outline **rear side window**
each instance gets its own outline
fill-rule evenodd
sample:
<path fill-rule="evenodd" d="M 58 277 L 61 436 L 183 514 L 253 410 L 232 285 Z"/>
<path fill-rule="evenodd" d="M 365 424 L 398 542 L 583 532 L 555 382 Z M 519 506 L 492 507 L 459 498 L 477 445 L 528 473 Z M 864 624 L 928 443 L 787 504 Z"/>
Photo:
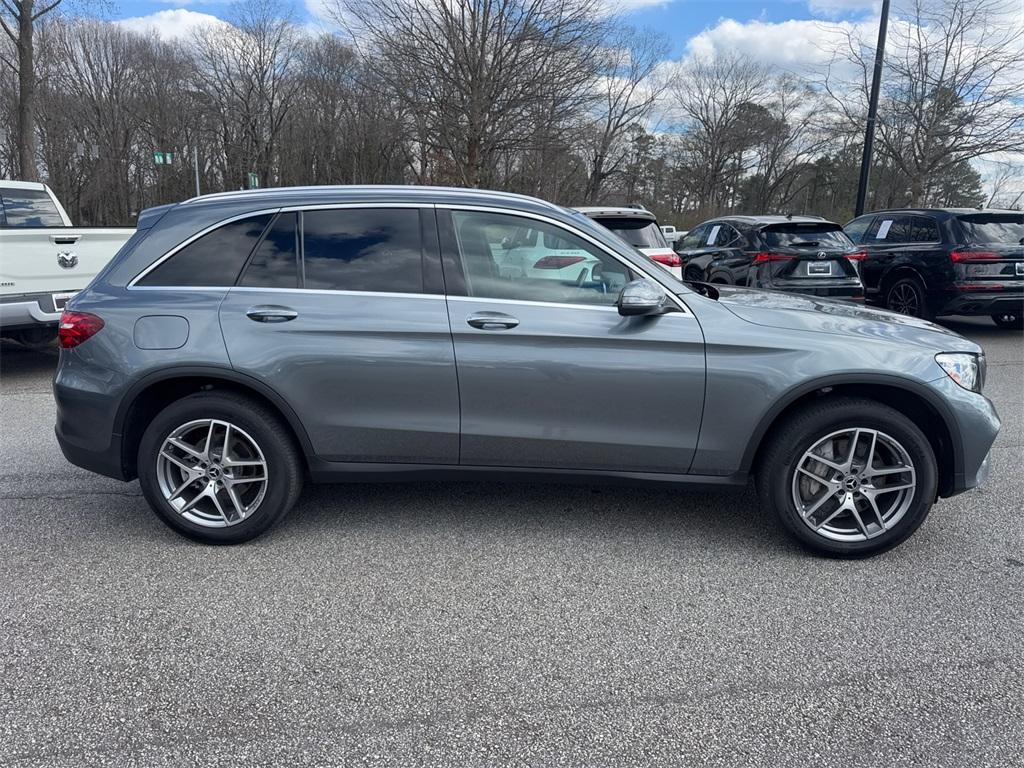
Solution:
<path fill-rule="evenodd" d="M 662 232 L 656 222 L 641 218 L 620 217 L 595 219 L 602 225 L 609 229 L 626 242 L 638 248 L 668 248 L 667 243 Z"/>
<path fill-rule="evenodd" d="M 740 238 L 739 233 L 734 228 L 727 224 L 716 225 L 717 229 L 713 242 L 709 244 L 718 247 L 724 247 L 732 244 Z"/>
<path fill-rule="evenodd" d="M 838 225 L 830 224 L 782 224 L 771 226 L 762 230 L 762 235 L 768 247 L 806 247 L 810 248 L 819 247 L 836 247 L 847 248 L 853 244 L 848 237 Z"/>
<path fill-rule="evenodd" d="M 924 216 L 913 216 L 908 218 L 908 242 L 926 243 L 937 242 L 940 240 L 939 232 L 937 224 L 934 219 Z"/>
<path fill-rule="evenodd" d="M 185 286 L 228 287 L 234 285 L 242 268 L 273 216 L 268 214 L 230 222 L 204 235 L 185 246 L 137 282 L 140 286 Z"/>
<path fill-rule="evenodd" d="M 959 217 L 959 221 L 967 243 L 1006 244 L 1015 245 L 1024 244 L 1024 213 L 1015 214 L 978 213 Z"/>
<path fill-rule="evenodd" d="M 65 227 L 65 225 L 50 196 L 45 190 L 31 189 L 0 188 L 0 201 L 2 201 L 2 216 L 0 216 L 0 224 L 13 228 Z"/>
<path fill-rule="evenodd" d="M 423 289 L 422 240 L 418 209 L 383 208 L 379 209 L 341 209 L 308 211 L 303 213 L 303 236 L 304 288 L 315 289 L 378 292 L 421 293 Z"/>
<path fill-rule="evenodd" d="M 298 255 L 297 214 L 293 212 L 279 214 L 253 253 L 238 284 L 245 287 L 298 288 Z"/>

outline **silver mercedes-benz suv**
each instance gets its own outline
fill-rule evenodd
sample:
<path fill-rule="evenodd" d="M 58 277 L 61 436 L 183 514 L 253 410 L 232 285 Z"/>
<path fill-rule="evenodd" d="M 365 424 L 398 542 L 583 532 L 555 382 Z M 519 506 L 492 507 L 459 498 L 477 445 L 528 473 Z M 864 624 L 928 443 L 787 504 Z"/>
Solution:
<path fill-rule="evenodd" d="M 135 235 L 90 286 L 70 301 L 60 324 L 60 361 L 56 375 L 57 437 L 68 460 L 122 481 L 138 477 L 147 501 L 165 523 L 186 536 L 209 543 L 237 543 L 258 535 L 285 516 L 305 481 L 443 478 L 615 479 L 642 482 L 737 486 L 756 475 L 760 500 L 802 544 L 823 553 L 855 557 L 886 550 L 912 535 L 935 501 L 981 483 L 1000 420 L 981 390 L 986 372 L 981 348 L 954 333 L 921 320 L 818 298 L 680 282 L 584 215 L 536 199 L 497 192 L 417 187 L 320 187 L 217 194 L 142 212 Z"/>

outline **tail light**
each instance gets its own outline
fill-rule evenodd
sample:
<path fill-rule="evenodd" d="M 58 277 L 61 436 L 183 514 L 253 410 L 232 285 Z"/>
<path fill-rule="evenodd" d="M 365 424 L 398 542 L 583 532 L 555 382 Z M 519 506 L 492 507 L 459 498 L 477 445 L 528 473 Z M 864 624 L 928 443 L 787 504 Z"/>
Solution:
<path fill-rule="evenodd" d="M 650 259 L 660 264 L 670 267 L 682 267 L 682 258 L 674 252 L 666 252 L 664 253 L 657 253 L 649 256 Z"/>
<path fill-rule="evenodd" d="M 867 252 L 857 252 L 855 253 L 847 254 L 846 257 L 848 260 L 855 261 L 863 261 L 867 259 Z"/>
<path fill-rule="evenodd" d="M 64 349 L 76 347 L 89 339 L 104 327 L 104 321 L 98 316 L 90 313 L 69 311 L 65 310 L 62 314 L 58 330 L 59 346 Z"/>
<path fill-rule="evenodd" d="M 790 255 L 764 252 L 759 252 L 754 255 L 753 262 L 755 264 L 780 261 L 786 261 L 796 257 Z"/>
<path fill-rule="evenodd" d="M 953 262 L 963 262 L 986 261 L 995 260 L 1000 258 L 998 253 L 987 251 L 978 251 L 957 250 L 950 252 L 950 257 Z"/>
<path fill-rule="evenodd" d="M 561 269 L 583 261 L 587 258 L 583 256 L 546 256 L 534 263 L 534 268 L 541 269 Z"/>

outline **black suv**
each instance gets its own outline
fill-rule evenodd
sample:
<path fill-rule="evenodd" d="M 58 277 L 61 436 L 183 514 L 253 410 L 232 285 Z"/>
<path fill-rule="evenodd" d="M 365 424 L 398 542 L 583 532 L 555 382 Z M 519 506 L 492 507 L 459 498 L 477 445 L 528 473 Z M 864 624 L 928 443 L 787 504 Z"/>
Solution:
<path fill-rule="evenodd" d="M 797 293 L 851 299 L 863 299 L 863 290 L 855 263 L 863 257 L 838 224 L 810 216 L 729 216 L 706 221 L 688 232 L 677 249 L 684 264 L 684 280 L 772 289 Z"/>
<path fill-rule="evenodd" d="M 847 234 L 866 253 L 861 272 L 868 300 L 904 314 L 930 319 L 938 315 L 989 315 L 999 327 L 1024 329 L 1024 213 L 1012 211 L 968 209 L 901 209 L 875 212 L 857 218 L 845 225 Z"/>

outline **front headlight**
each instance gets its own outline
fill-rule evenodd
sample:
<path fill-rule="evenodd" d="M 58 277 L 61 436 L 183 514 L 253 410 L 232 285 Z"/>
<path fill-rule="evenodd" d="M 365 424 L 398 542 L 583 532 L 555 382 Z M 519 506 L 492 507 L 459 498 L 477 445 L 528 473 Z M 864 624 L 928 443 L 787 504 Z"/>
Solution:
<path fill-rule="evenodd" d="M 935 360 L 948 376 L 960 386 L 971 391 L 980 393 L 984 382 L 984 357 L 969 353 L 940 353 L 935 356 Z"/>

